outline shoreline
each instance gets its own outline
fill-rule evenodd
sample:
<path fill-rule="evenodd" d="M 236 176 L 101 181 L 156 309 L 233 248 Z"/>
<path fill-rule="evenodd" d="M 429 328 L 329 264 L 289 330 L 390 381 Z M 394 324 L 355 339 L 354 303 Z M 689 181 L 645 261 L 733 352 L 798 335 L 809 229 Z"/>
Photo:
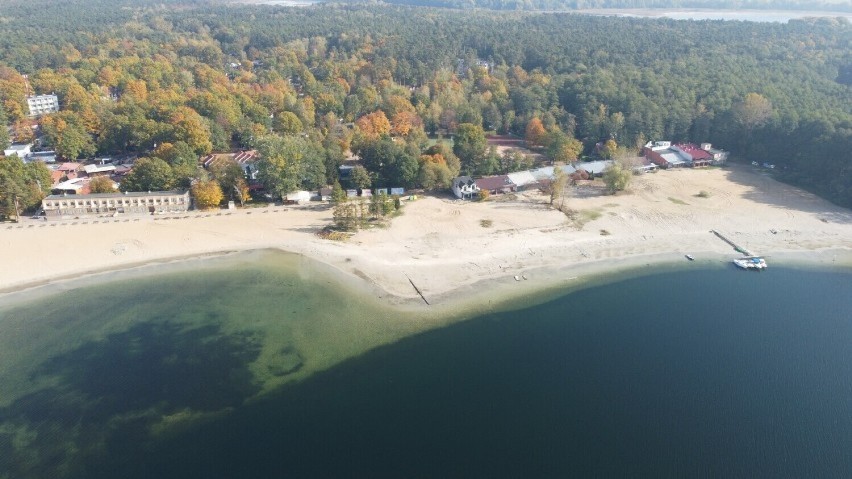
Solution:
<path fill-rule="evenodd" d="M 688 261 L 681 255 L 660 252 L 589 261 L 581 264 L 532 267 L 522 270 L 519 275 L 511 275 L 483 277 L 471 284 L 459 285 L 428 297 L 428 306 L 413 289 L 409 295 L 396 294 L 372 279 L 342 270 L 330 262 L 324 262 L 301 253 L 274 247 L 245 248 L 161 258 L 69 274 L 61 277 L 0 289 L 0 301 L 5 309 L 28 303 L 41 297 L 105 283 L 112 280 L 123 281 L 168 273 L 170 267 L 183 271 L 208 260 L 226 260 L 235 256 L 269 252 L 299 256 L 312 262 L 318 267 L 328 268 L 343 274 L 336 278 L 340 286 L 368 295 L 380 305 L 403 311 L 433 314 L 458 313 L 479 314 L 484 307 L 490 310 L 519 309 L 576 291 L 647 274 L 646 268 L 652 268 L 655 273 L 667 271 L 684 271 L 691 267 L 730 267 L 733 274 L 750 274 L 731 267 L 731 260 L 737 253 L 729 255 L 712 251 L 695 251 L 696 261 Z M 827 248 L 821 250 L 776 252 L 767 256 L 781 260 L 780 264 L 773 261 L 771 265 L 792 268 L 828 270 L 852 268 L 852 249 Z M 526 299 L 510 309 L 505 306 L 520 299 Z"/>
<path fill-rule="evenodd" d="M 739 254 L 708 231 L 717 228 L 747 248 L 769 258 L 770 267 L 780 259 L 784 263 L 852 266 L 852 213 L 745 166 L 736 166 L 723 169 L 667 171 L 635 177 L 630 193 L 613 196 L 601 194 L 598 187 L 577 187 L 566 201 L 574 211 L 574 220 L 548 206 L 538 192 L 526 192 L 486 202 L 468 202 L 428 196 L 406 203 L 402 215 L 393 219 L 387 227 L 362 229 L 346 243 L 318 238 L 315 233 L 332 222 L 329 206 L 251 208 L 224 214 L 198 212 L 186 218 L 142 217 L 137 221 L 45 225 L 34 220 L 0 229 L 0 303 L 50 289 L 61 291 L 114 273 L 260 250 L 277 250 L 301 255 L 340 271 L 342 281 L 354 285 L 361 283 L 382 303 L 409 310 L 423 310 L 425 305 L 409 281 L 409 277 L 433 305 L 428 310 L 456 310 L 460 304 L 527 295 L 572 284 L 573 278 L 593 277 L 652 265 L 685 262 L 684 254 L 694 254 L 699 265 L 709 260 L 728 262 Z M 697 198 L 697 192 L 709 192 L 709 197 Z M 515 275 L 529 280 L 514 281 Z"/>

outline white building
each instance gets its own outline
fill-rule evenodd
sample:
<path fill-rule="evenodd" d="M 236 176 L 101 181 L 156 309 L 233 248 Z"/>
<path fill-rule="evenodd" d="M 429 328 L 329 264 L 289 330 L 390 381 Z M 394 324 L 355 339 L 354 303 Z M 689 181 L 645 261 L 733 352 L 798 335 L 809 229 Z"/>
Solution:
<path fill-rule="evenodd" d="M 452 179 L 452 190 L 456 197 L 462 199 L 471 199 L 475 196 L 478 196 L 480 189 L 472 178 L 468 176 L 463 176 Z"/>
<path fill-rule="evenodd" d="M 519 191 L 525 190 L 531 188 L 538 187 L 539 183 L 535 176 L 529 171 L 519 171 L 521 172 L 507 173 L 509 178 L 517 187 Z"/>
<path fill-rule="evenodd" d="M 601 176 L 606 168 L 613 164 L 613 160 L 596 160 L 598 161 L 585 162 L 581 162 L 576 164 L 576 169 L 585 171 L 591 175 L 597 176 Z"/>
<path fill-rule="evenodd" d="M 713 160 L 713 164 L 719 165 L 720 164 L 724 164 L 728 158 L 729 152 L 719 149 L 712 147 L 712 144 L 708 143 L 701 143 L 700 148 L 708 153 L 712 156 Z"/>
<path fill-rule="evenodd" d="M 84 166 L 84 170 L 88 176 L 95 176 L 110 175 L 114 173 L 117 168 L 113 165 L 101 165 L 92 164 Z"/>
<path fill-rule="evenodd" d="M 21 143 L 13 143 L 6 149 L 4 149 L 4 156 L 9 156 L 16 155 L 22 159 L 26 159 L 31 153 L 32 143 L 27 144 Z"/>
<path fill-rule="evenodd" d="M 284 200 L 285 204 L 304 204 L 310 202 L 313 195 L 310 191 L 300 190 L 289 193 L 285 195 Z"/>
<path fill-rule="evenodd" d="M 184 212 L 188 210 L 190 203 L 189 192 L 162 191 L 160 192 L 138 192 L 91 194 L 51 195 L 42 200 L 42 206 L 47 220 L 55 220 L 102 216 L 114 217 L 129 214 L 147 214 Z"/>
<path fill-rule="evenodd" d="M 27 96 L 27 102 L 31 116 L 37 116 L 50 113 L 59 112 L 59 104 L 58 97 L 53 94 L 49 95 Z"/>

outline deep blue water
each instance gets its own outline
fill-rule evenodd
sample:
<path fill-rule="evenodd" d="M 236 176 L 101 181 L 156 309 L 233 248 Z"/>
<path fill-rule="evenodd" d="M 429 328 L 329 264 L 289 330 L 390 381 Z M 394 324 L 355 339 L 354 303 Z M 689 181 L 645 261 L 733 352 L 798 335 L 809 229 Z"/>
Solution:
<path fill-rule="evenodd" d="M 774 267 L 763 273 L 740 272 L 732 268 L 654 274 L 584 290 L 529 309 L 488 315 L 408 338 L 357 357 L 205 423 L 152 440 L 142 428 L 126 421 L 106 436 L 105 445 L 69 477 L 112 478 L 523 477 L 852 477 L 852 272 L 815 272 Z M 229 396 L 250 387 L 242 373 L 231 377 L 236 386 L 223 389 L 189 381 L 205 403 L 235 404 Z M 243 339 L 220 344 L 230 354 L 209 366 L 234 373 L 229 361 L 238 363 L 253 355 L 253 342 Z M 181 349 L 195 339 L 180 333 Z M 158 345 L 176 331 L 160 331 Z M 133 388 L 134 378 L 126 375 L 122 387 Z M 179 350 L 159 347 L 180 358 Z M 181 394 L 190 394 L 186 387 L 174 387 Z"/>

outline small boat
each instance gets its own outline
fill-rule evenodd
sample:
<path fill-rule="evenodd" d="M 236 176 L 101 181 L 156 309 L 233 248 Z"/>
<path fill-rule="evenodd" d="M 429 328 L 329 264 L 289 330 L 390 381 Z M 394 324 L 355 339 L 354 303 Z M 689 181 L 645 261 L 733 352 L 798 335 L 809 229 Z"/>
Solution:
<path fill-rule="evenodd" d="M 690 254 L 686 254 L 685 256 L 689 261 L 693 261 L 696 259 Z"/>
<path fill-rule="evenodd" d="M 738 267 L 742 269 L 761 270 L 767 268 L 767 264 L 764 259 L 765 258 L 754 256 L 747 257 L 739 258 L 732 261 Z"/>

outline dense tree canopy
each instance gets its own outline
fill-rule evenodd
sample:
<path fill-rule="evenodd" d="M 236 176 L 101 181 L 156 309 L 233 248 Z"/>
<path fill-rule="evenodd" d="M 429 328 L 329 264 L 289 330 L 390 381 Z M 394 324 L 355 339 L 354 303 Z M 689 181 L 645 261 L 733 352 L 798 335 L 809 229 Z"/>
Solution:
<path fill-rule="evenodd" d="M 0 157 L 0 216 L 9 217 L 17 216 L 17 212 L 31 211 L 39 207 L 41 200 L 50 192 L 51 178 L 50 172 L 42 162 L 26 163 L 15 155 L 9 157 Z"/>
<path fill-rule="evenodd" d="M 171 167 L 164 161 L 158 158 L 141 158 L 136 161 L 132 170 L 122 181 L 120 185 L 121 191 L 135 192 L 144 191 L 161 191 L 171 189 L 175 183 L 174 175 Z"/>
<path fill-rule="evenodd" d="M 183 187 L 198 173 L 183 156 L 250 147 L 265 138 L 299 136 L 309 154 L 308 171 L 286 173 L 288 188 L 332 182 L 348 148 L 391 134 L 405 153 L 396 175 L 409 182 L 434 182 L 440 162 L 419 160 L 427 148 L 425 131 L 463 139 L 456 150 L 467 173 L 486 174 L 501 168 L 501 158 L 481 147 L 479 130 L 523 135 L 534 118 L 535 140 L 553 160 L 570 161 L 609 139 L 628 147 L 650 140 L 709 142 L 732 151 L 734 159 L 776 163 L 776 175 L 817 191 L 844 205 L 852 205 L 848 155 L 852 125 L 852 60 L 849 22 L 841 19 L 792 20 L 786 24 L 602 17 L 552 13 L 546 15 L 505 12 L 422 10 L 399 6 L 329 5 L 295 9 L 257 5 L 229 5 L 193 0 L 68 0 L 61 2 L 13 0 L 4 5 L 3 18 L 16 27 L 0 30 L 0 103 L 16 140 L 31 139 L 33 121 L 27 118 L 25 73 L 33 91 L 58 94 L 63 111 L 36 120 L 46 141 L 65 157 L 132 153 L 163 158 Z M 175 162 L 159 149 L 166 144 L 185 145 Z M 494 2 L 496 8 L 527 8 L 536 2 Z M 595 7 L 600 1 L 568 2 L 570 8 Z M 369 171 L 377 178 L 390 172 Z"/>
<path fill-rule="evenodd" d="M 300 137 L 291 136 L 281 137 L 271 135 L 259 139 L 257 143 L 257 149 L 261 157 L 259 165 L 259 177 L 268 190 L 281 197 L 302 188 L 313 189 L 324 183 L 325 175 L 324 155 L 321 146 L 313 142 Z"/>

